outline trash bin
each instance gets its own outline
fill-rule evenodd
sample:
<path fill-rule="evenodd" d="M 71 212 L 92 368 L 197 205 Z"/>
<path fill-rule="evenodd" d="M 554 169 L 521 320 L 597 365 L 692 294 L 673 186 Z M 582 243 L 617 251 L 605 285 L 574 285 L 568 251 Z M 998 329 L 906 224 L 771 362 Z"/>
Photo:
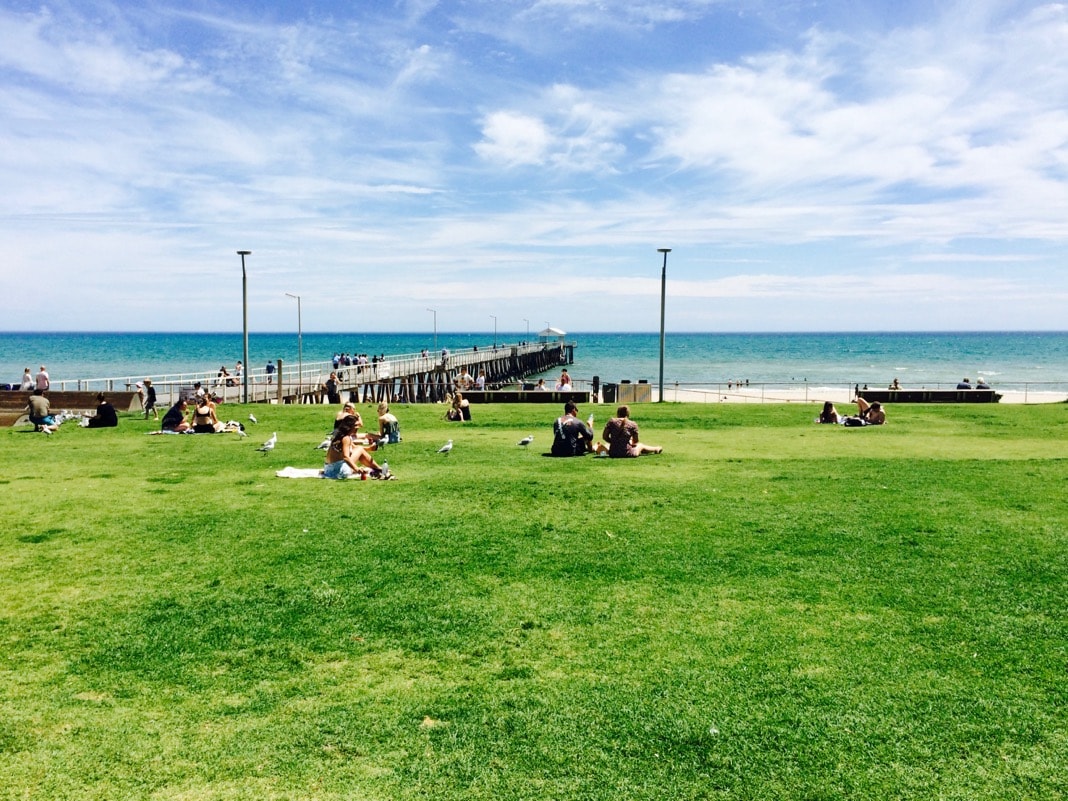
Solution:
<path fill-rule="evenodd" d="M 602 386 L 602 402 L 606 404 L 613 404 L 617 403 L 617 393 L 618 385 L 610 382 L 605 382 Z"/>

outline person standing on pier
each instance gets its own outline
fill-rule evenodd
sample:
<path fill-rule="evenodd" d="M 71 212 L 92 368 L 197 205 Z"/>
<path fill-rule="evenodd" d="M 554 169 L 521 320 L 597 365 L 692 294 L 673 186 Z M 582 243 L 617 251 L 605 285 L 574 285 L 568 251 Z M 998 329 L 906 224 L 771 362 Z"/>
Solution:
<path fill-rule="evenodd" d="M 329 404 L 337 404 L 341 402 L 338 380 L 337 374 L 332 372 L 327 380 L 321 388 L 327 393 Z"/>

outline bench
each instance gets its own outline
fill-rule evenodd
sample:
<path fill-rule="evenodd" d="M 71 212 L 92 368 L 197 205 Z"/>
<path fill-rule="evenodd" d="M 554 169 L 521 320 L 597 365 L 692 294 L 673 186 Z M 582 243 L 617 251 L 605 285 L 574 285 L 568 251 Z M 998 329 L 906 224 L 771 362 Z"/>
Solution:
<path fill-rule="evenodd" d="M 922 389 L 874 390 L 866 389 L 860 391 L 859 395 L 869 402 L 892 403 L 996 403 L 1003 397 L 993 390 L 971 389 L 960 390 L 954 389 Z"/>
<path fill-rule="evenodd" d="M 590 402 L 590 391 L 561 391 L 491 390 L 481 391 L 473 390 L 460 393 L 472 404 L 497 403 L 554 403 L 562 406 L 565 402 L 572 401 L 578 404 L 586 404 Z"/>

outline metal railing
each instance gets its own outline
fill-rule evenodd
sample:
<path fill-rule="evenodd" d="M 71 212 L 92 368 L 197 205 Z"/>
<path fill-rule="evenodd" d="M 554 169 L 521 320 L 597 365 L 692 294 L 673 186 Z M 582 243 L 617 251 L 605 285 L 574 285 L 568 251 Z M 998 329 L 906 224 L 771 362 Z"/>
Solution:
<path fill-rule="evenodd" d="M 333 360 L 306 362 L 300 365 L 282 363 L 282 369 L 269 375 L 264 368 L 249 369 L 248 402 L 269 402 L 280 397 L 304 397 L 318 392 L 331 373 L 336 372 L 340 380 L 348 386 L 377 383 L 393 377 L 415 375 L 441 368 L 449 372 L 478 365 L 494 359 L 520 356 L 561 347 L 558 342 L 528 342 L 517 344 L 503 344 L 494 348 L 473 348 L 450 351 L 444 360 L 440 353 L 425 352 L 388 355 L 373 363 L 334 366 Z M 190 393 L 196 383 L 216 394 L 223 402 L 240 402 L 243 396 L 243 376 L 222 376 L 217 370 L 148 375 L 156 391 L 158 405 L 174 403 L 182 396 Z M 58 391 L 136 391 L 138 383 L 146 379 L 144 375 L 57 380 L 52 382 L 52 389 Z"/>

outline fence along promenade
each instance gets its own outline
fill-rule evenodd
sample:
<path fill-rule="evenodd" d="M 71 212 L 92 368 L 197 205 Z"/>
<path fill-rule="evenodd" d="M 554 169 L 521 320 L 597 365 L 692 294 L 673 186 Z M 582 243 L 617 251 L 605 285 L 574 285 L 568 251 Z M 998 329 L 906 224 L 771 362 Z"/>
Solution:
<path fill-rule="evenodd" d="M 450 352 L 444 360 L 440 353 L 387 355 L 375 364 L 340 366 L 335 370 L 332 360 L 306 362 L 300 367 L 278 360 L 275 374 L 269 376 L 263 367 L 249 370 L 248 402 L 253 403 L 321 403 L 325 395 L 323 385 L 332 372 L 337 372 L 340 392 L 344 395 L 354 394 L 359 401 L 393 400 L 410 403 L 443 401 L 458 374 L 465 368 L 474 376 L 485 370 L 488 387 L 508 383 L 573 362 L 575 344 L 554 341 L 505 344 L 491 348 L 472 348 Z M 241 402 L 243 394 L 243 378 L 232 375 L 223 379 L 213 370 L 207 371 L 157 375 L 55 380 L 51 383 L 54 390 L 92 392 L 136 391 L 136 384 L 150 377 L 156 390 L 158 407 L 173 404 L 178 398 L 190 395 L 196 382 L 211 390 L 225 402 Z"/>

